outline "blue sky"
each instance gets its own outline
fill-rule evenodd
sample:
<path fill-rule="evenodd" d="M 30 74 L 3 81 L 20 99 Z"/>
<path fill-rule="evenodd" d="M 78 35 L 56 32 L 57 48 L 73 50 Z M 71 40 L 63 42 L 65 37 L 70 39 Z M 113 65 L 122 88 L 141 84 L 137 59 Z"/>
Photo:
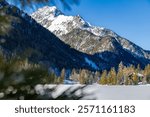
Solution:
<path fill-rule="evenodd" d="M 120 35 L 128 39 L 145 49 L 150 50 L 150 0 L 81 0 L 80 5 L 76 6 L 73 6 L 73 7 L 72 11 L 65 11 L 66 14 L 73 15 L 79 14 L 85 19 L 89 22 L 94 25 L 101 26 L 105 27 L 114 31 Z"/>
<path fill-rule="evenodd" d="M 150 0 L 80 0 L 80 4 L 78 5 L 74 5 L 72 6 L 72 10 L 70 11 L 63 9 L 59 4 L 58 6 L 65 14 L 70 15 L 81 15 L 85 20 L 89 22 L 93 25 L 105 27 L 114 31 L 121 36 L 124 37 L 138 45 L 142 47 L 143 49 L 150 50 Z"/>

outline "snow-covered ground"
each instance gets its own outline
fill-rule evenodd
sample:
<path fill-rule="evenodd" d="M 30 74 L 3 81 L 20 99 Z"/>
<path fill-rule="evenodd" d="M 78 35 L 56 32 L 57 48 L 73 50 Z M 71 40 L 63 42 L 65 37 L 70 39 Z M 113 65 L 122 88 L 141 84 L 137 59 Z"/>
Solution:
<path fill-rule="evenodd" d="M 150 100 L 150 85 L 146 85 L 130 86 L 101 86 L 97 84 L 92 84 L 94 85 L 89 85 L 86 87 L 85 87 L 83 91 L 77 91 L 76 94 L 78 95 L 82 93 L 85 94 L 89 94 L 84 96 L 83 99 L 89 99 L 106 100 Z M 71 87 L 73 89 L 78 88 L 76 87 L 81 87 L 84 85 L 79 85 L 79 84 L 77 85 L 59 85 L 56 90 L 53 94 L 52 93 L 53 97 L 57 97 L 57 96 L 61 95 L 62 92 Z M 37 85 L 35 88 L 38 93 L 42 95 L 44 94 L 44 89 L 52 88 L 53 87 L 57 85 Z"/>

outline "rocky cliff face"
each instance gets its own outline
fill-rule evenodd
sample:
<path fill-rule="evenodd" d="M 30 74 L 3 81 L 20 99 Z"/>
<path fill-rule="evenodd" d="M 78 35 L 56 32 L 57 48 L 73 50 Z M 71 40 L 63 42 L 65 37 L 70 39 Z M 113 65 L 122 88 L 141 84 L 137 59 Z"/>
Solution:
<path fill-rule="evenodd" d="M 125 65 L 134 64 L 140 64 L 143 66 L 149 63 L 150 59 L 150 52 L 144 50 L 130 41 L 118 35 L 114 32 L 111 30 L 101 27 L 92 26 L 87 22 L 80 16 L 67 16 L 65 15 L 59 10 L 54 6 L 55 7 L 49 7 L 47 6 L 39 9 L 31 15 L 36 21 L 59 37 L 59 38 L 67 44 L 76 49 L 80 51 L 91 55 L 95 55 L 104 60 L 106 60 L 109 62 L 113 60 L 118 61 L 117 64 L 119 61 L 123 61 Z M 116 64 L 115 62 L 111 64 Z"/>

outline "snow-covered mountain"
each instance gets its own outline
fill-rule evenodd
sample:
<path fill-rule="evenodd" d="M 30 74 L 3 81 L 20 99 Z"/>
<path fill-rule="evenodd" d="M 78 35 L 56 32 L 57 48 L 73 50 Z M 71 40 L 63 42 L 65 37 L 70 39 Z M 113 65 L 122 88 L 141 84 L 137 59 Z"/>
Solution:
<path fill-rule="evenodd" d="M 91 55 L 86 54 L 78 51 L 72 48 L 68 45 L 63 42 L 57 37 L 52 33 L 45 28 L 40 25 L 33 19 L 27 14 L 20 10 L 16 7 L 8 4 L 6 1 L 2 0 L 1 2 L 0 0 L 0 54 L 2 53 L 6 58 L 11 56 L 20 57 L 28 57 L 29 61 L 32 62 L 42 64 L 57 71 L 63 69 L 61 68 L 71 69 L 76 68 L 74 69 L 79 69 L 83 68 L 91 70 L 102 69 L 107 69 L 110 67 L 107 62 L 105 62 L 102 60 L 97 59 Z M 95 66 L 94 67 L 91 65 L 95 64 Z"/>
<path fill-rule="evenodd" d="M 82 30 L 87 30 L 98 36 L 103 35 L 103 28 L 96 27 L 92 27 L 88 22 L 84 21 L 84 20 L 81 16 L 77 15 L 79 16 L 68 16 L 64 15 L 61 11 L 54 6 L 50 7 L 49 6 L 45 6 L 45 7 L 39 9 L 31 15 L 33 18 L 43 26 L 53 32 L 59 36 L 61 36 L 70 32 L 74 29 L 79 28 L 84 29 Z"/>
<path fill-rule="evenodd" d="M 130 41 L 120 36 L 111 30 L 101 27 L 93 26 L 91 25 L 80 16 L 68 16 L 64 14 L 58 9 L 54 6 L 52 7 L 46 6 L 44 7 L 39 9 L 35 12 L 30 15 L 39 23 L 50 31 L 57 35 L 61 40 L 68 44 L 72 47 L 82 52 L 93 55 L 99 55 L 100 58 L 104 59 L 108 59 L 104 53 L 108 52 L 109 53 L 113 53 L 116 55 L 121 59 L 127 56 L 124 54 L 129 55 L 134 57 L 145 64 L 149 63 L 150 57 L 150 51 L 147 51 L 138 46 Z M 136 63 L 136 61 L 132 61 L 132 59 L 131 58 L 132 64 Z"/>
<path fill-rule="evenodd" d="M 143 50 L 139 47 L 132 44 L 134 49 L 136 47 L 135 51 L 139 50 L 137 55 L 132 53 L 129 50 L 122 48 L 121 41 L 123 45 L 122 38 L 116 34 L 109 30 L 103 28 L 99 28 L 92 26 L 88 23 L 83 20 L 80 16 L 66 16 L 59 10 L 54 7 L 45 7 L 42 9 L 40 9 L 30 17 L 29 15 L 20 10 L 16 7 L 8 4 L 5 0 L 1 0 L 0 3 L 0 52 L 6 57 L 15 56 L 24 57 L 28 57 L 29 61 L 46 65 L 47 67 L 52 68 L 56 72 L 64 68 L 68 69 L 68 71 L 74 68 L 79 69 L 100 70 L 109 69 L 112 67 L 117 67 L 121 61 L 126 65 L 134 64 L 135 65 L 140 64 L 142 67 L 149 63 L 150 60 L 144 56 L 148 56 L 147 52 Z M 141 51 L 147 53 L 140 56 L 138 55 Z M 53 33 L 46 29 L 47 28 L 53 30 Z M 125 40 L 127 44 L 130 41 Z M 33 16 L 36 20 L 36 21 L 32 18 Z M 40 22 L 43 26 L 39 25 Z M 53 35 L 56 34 L 57 36 Z"/>

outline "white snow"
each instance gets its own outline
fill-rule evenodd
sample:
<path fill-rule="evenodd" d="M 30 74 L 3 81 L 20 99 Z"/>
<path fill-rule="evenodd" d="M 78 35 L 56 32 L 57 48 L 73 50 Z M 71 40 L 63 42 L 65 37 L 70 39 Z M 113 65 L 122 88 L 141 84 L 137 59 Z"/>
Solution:
<path fill-rule="evenodd" d="M 68 26 L 68 22 L 72 21 L 74 19 L 72 18 L 74 17 L 70 16 L 59 15 L 59 16 L 54 19 L 56 20 L 53 20 L 53 21 L 49 27 L 47 28 L 51 31 L 54 32 L 55 31 L 59 31 L 57 30 L 61 31 L 61 34 L 65 34 L 68 33 L 67 26 Z"/>
<path fill-rule="evenodd" d="M 86 57 L 85 58 L 85 62 L 93 68 L 95 69 L 99 69 L 99 67 L 92 61 Z"/>
<path fill-rule="evenodd" d="M 104 99 L 115 100 L 143 100 L 150 99 L 150 95 L 149 90 L 150 90 L 150 86 L 143 85 L 142 87 L 138 86 L 105 86 L 93 85 L 95 86 L 90 86 L 85 90 L 88 90 L 88 88 L 91 89 L 93 89 L 94 94 L 92 95 L 94 96 L 98 99 L 102 99 L 106 100 Z"/>
<path fill-rule="evenodd" d="M 44 87 L 45 86 L 38 84 L 40 85 L 36 85 L 35 87 L 36 93 L 40 95 L 44 95 L 45 94 Z"/>
<path fill-rule="evenodd" d="M 54 15 L 52 16 L 58 16 L 56 15 L 62 14 L 60 10 L 58 10 L 56 6 L 50 6 L 52 7 L 46 6 L 42 8 L 39 8 L 37 12 L 40 13 L 44 13 L 40 15 L 47 15 L 45 16 L 52 14 Z M 34 13 L 33 12 L 33 14 L 34 14 Z"/>
<path fill-rule="evenodd" d="M 77 28 L 81 28 L 80 29 L 89 31 L 95 35 L 99 36 L 103 35 L 102 32 L 103 29 L 104 31 L 104 28 L 91 26 L 91 24 L 85 21 L 80 15 L 74 16 L 67 16 L 65 15 L 59 10 L 54 6 L 50 7 L 51 6 L 46 6 L 44 7 L 39 9 L 34 13 L 31 14 L 32 17 L 40 23 L 46 28 L 52 32 L 59 32 L 59 35 L 62 35 L 70 32 L 71 30 L 67 30 L 67 28 L 69 23 L 73 23 L 72 27 L 72 31 L 73 29 Z M 74 20 L 77 18 L 78 18 L 78 21 Z M 51 25 L 49 25 L 49 22 L 51 22 Z M 46 19 L 46 23 L 45 21 Z"/>
<path fill-rule="evenodd" d="M 64 84 L 78 84 L 78 82 L 71 80 L 66 80 L 68 79 L 64 80 Z"/>
<path fill-rule="evenodd" d="M 89 27 L 80 27 L 82 30 L 86 30 L 97 36 L 104 36 L 105 34 L 103 30 L 105 30 L 105 28 L 101 27 L 92 26 L 92 25 L 88 23 Z"/>
<path fill-rule="evenodd" d="M 86 87 L 85 87 L 83 91 L 81 91 L 77 92 L 77 95 L 82 92 L 83 94 L 87 94 L 89 95 L 82 98 L 84 99 L 89 99 L 106 100 L 150 100 L 150 92 L 149 94 L 150 89 L 150 85 L 146 85 L 130 86 L 102 86 L 98 84 L 92 84 L 94 85 L 89 85 Z M 44 94 L 44 89 L 49 89 L 54 87 L 57 86 L 56 91 L 52 93 L 52 96 L 55 97 L 59 96 L 63 92 L 67 89 L 69 88 L 74 89 L 78 87 L 82 87 L 84 85 L 80 85 L 78 84 L 76 85 L 58 85 L 60 86 L 54 85 L 38 85 L 35 87 L 36 91 L 37 92 L 42 95 Z"/>

